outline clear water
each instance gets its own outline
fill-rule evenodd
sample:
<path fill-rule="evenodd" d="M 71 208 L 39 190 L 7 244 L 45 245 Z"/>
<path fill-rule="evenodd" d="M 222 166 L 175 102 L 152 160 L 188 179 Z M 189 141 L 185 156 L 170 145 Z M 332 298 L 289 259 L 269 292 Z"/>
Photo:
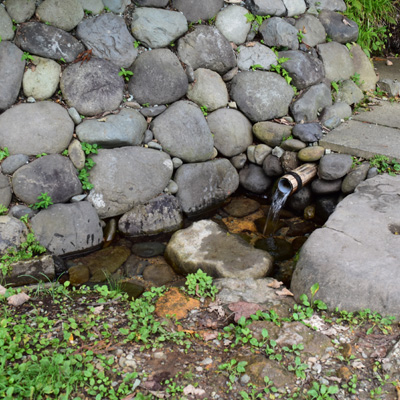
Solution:
<path fill-rule="evenodd" d="M 269 227 L 268 232 L 269 236 L 272 236 L 275 230 L 280 211 L 283 207 L 285 205 L 286 201 L 289 196 L 291 190 L 289 189 L 282 191 L 279 189 L 277 189 L 274 194 L 272 199 L 272 203 L 269 210 L 264 228 L 263 235 L 265 235 L 268 227 Z"/>

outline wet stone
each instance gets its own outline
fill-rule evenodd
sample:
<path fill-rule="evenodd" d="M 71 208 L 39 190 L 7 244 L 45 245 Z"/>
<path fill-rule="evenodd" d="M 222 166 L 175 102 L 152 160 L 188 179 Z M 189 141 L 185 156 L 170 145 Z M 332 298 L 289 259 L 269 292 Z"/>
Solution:
<path fill-rule="evenodd" d="M 270 237 L 266 238 L 260 239 L 255 243 L 255 248 L 260 249 L 266 251 L 273 257 L 275 261 L 281 261 L 289 259 L 294 256 L 294 252 L 290 243 L 285 240 L 285 239 L 277 237 Z"/>
<path fill-rule="evenodd" d="M 74 61 L 78 54 L 84 51 L 85 48 L 75 37 L 61 29 L 56 28 L 56 27 L 37 22 L 27 22 L 18 28 L 15 40 L 16 45 L 20 47 L 23 50 L 35 55 L 56 60 L 60 60 L 62 58 L 68 63 Z"/>
<path fill-rule="evenodd" d="M 262 167 L 254 164 L 250 164 L 249 166 L 242 169 L 239 173 L 239 177 L 240 185 L 245 188 L 245 189 L 257 194 L 262 194 L 266 192 L 268 188 L 272 186 L 273 182 L 264 172 Z"/>
<path fill-rule="evenodd" d="M 131 299 L 135 299 L 137 298 L 144 292 L 145 288 L 144 286 L 134 281 L 124 280 L 126 281 L 121 282 L 121 290 L 122 290 L 126 293 L 127 293 L 130 298 Z"/>
<path fill-rule="evenodd" d="M 159 263 L 153 264 L 146 267 L 143 272 L 143 279 L 150 281 L 157 286 L 161 286 L 166 284 L 172 281 L 176 278 L 176 275 L 171 267 L 164 261 Z"/>
<path fill-rule="evenodd" d="M 252 199 L 248 198 L 244 198 L 240 197 L 241 198 L 233 198 L 231 202 L 226 206 L 225 205 L 224 210 L 230 215 L 237 218 L 241 218 L 251 214 L 255 212 L 260 208 L 260 204 L 256 201 Z"/>
<path fill-rule="evenodd" d="M 283 175 L 284 171 L 283 169 L 279 158 L 271 154 L 265 158 L 265 159 L 263 163 L 263 170 L 265 174 L 269 177 L 274 177 L 278 176 Z"/>
<path fill-rule="evenodd" d="M 165 244 L 158 242 L 147 242 L 145 243 L 137 243 L 133 245 L 131 249 L 132 253 L 138 256 L 145 258 L 147 258 L 159 256 L 164 254 L 166 246 Z"/>
<path fill-rule="evenodd" d="M 84 265 L 74 265 L 68 269 L 68 274 L 69 280 L 73 286 L 84 284 L 89 281 L 90 277 L 90 272 L 88 267 Z"/>
<path fill-rule="evenodd" d="M 338 179 L 330 181 L 325 180 L 321 179 L 316 179 L 311 183 L 311 187 L 314 193 L 322 195 L 330 194 L 332 193 L 339 192 L 341 189 L 342 179 Z"/>

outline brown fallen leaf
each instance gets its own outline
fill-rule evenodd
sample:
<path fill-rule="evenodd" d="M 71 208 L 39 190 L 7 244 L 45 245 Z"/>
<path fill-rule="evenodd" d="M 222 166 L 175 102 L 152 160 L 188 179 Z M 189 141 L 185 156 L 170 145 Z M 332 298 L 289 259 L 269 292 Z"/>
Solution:
<path fill-rule="evenodd" d="M 199 333 L 205 341 L 207 341 L 215 339 L 218 337 L 218 333 L 215 331 L 203 331 Z"/>
<path fill-rule="evenodd" d="M 251 315 L 255 314 L 258 310 L 262 310 L 262 308 L 259 304 L 255 303 L 245 302 L 236 302 L 234 303 L 230 303 L 228 306 L 229 309 L 234 312 L 234 321 L 237 322 L 243 316 L 247 319 Z"/>
<path fill-rule="evenodd" d="M 386 63 L 387 66 L 392 66 L 393 64 L 394 63 L 389 60 L 387 60 Z"/>
<path fill-rule="evenodd" d="M 283 290 L 277 291 L 276 290 L 276 294 L 279 296 L 293 296 L 295 295 L 286 288 L 281 289 Z"/>
<path fill-rule="evenodd" d="M 396 386 L 397 400 L 400 400 L 400 387 L 398 386 Z"/>
<path fill-rule="evenodd" d="M 254 47 L 256 42 L 248 42 L 246 45 L 246 47 Z"/>
<path fill-rule="evenodd" d="M 25 292 L 24 294 L 23 292 L 18 294 L 10 296 L 8 299 L 8 304 L 15 306 L 19 306 L 21 305 L 30 299 L 30 295 L 29 297 Z"/>
<path fill-rule="evenodd" d="M 272 279 L 274 280 L 266 286 L 276 289 L 280 288 L 283 284 L 283 282 L 279 281 L 276 280 L 276 279 Z"/>
<path fill-rule="evenodd" d="M 99 314 L 103 311 L 104 307 L 104 305 L 101 305 L 97 307 L 94 307 L 93 312 L 93 314 Z"/>

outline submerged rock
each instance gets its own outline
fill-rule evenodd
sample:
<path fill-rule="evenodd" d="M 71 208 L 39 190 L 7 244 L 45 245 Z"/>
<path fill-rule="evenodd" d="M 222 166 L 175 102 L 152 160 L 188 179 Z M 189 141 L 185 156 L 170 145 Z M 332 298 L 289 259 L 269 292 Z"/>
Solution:
<path fill-rule="evenodd" d="M 229 234 L 214 222 L 207 220 L 203 220 L 193 224 L 191 227 L 177 232 L 173 235 L 167 246 L 165 257 L 172 267 L 179 272 L 185 274 L 194 273 L 200 268 L 209 275 L 213 277 L 238 278 L 260 278 L 264 277 L 271 272 L 273 259 L 267 252 L 255 249 L 237 235 Z"/>

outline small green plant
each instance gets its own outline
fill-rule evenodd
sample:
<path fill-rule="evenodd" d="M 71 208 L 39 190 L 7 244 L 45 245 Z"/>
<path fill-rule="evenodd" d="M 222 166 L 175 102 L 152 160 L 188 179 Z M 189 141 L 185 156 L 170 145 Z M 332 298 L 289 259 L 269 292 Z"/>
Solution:
<path fill-rule="evenodd" d="M 322 400 L 334 400 L 334 398 L 330 396 L 336 394 L 339 390 L 338 386 L 334 385 L 335 386 L 327 386 L 314 381 L 310 390 L 307 391 L 307 400 L 309 399 Z"/>
<path fill-rule="evenodd" d="M 142 106 L 146 108 L 150 106 L 150 103 L 143 103 Z"/>
<path fill-rule="evenodd" d="M 31 207 L 36 210 L 42 209 L 46 209 L 51 205 L 53 204 L 51 197 L 49 196 L 47 192 L 43 193 L 42 193 L 38 196 L 38 200 L 40 200 Z"/>
<path fill-rule="evenodd" d="M 308 367 L 308 364 L 306 364 L 302 363 L 300 357 L 298 356 L 296 356 L 294 361 L 294 365 L 290 364 L 289 366 L 288 364 L 288 370 L 294 372 L 295 372 L 296 376 L 301 379 L 303 380 L 307 378 L 306 377 L 305 371 Z"/>
<path fill-rule="evenodd" d="M 92 144 L 85 142 L 81 142 L 81 146 L 86 155 L 94 154 L 98 154 L 98 150 L 101 148 L 100 146 L 96 144 Z"/>
<path fill-rule="evenodd" d="M 84 13 L 87 15 L 90 15 L 94 13 L 90 10 L 86 9 L 84 9 Z"/>
<path fill-rule="evenodd" d="M 63 63 L 66 63 L 65 59 L 62 57 L 61 57 L 59 61 Z"/>
<path fill-rule="evenodd" d="M 257 32 L 259 28 L 262 24 L 264 20 L 270 18 L 270 16 L 265 16 L 255 15 L 251 13 L 246 13 L 245 16 L 248 22 L 252 24 L 252 27 L 253 31 Z"/>
<path fill-rule="evenodd" d="M 281 58 L 277 58 L 277 64 L 271 64 L 270 66 L 270 70 L 279 74 L 280 74 L 293 89 L 295 93 L 296 95 L 297 93 L 297 89 L 295 86 L 291 85 L 292 79 L 289 74 L 287 70 L 283 68 L 282 64 L 290 59 L 282 56 Z M 276 50 L 274 48 L 273 51 L 277 54 Z"/>
<path fill-rule="evenodd" d="M 61 154 L 64 156 L 68 156 L 69 154 L 68 149 L 65 149 Z"/>
<path fill-rule="evenodd" d="M 0 161 L 1 161 L 10 155 L 7 147 L 4 147 L 4 149 L 0 149 Z"/>
<path fill-rule="evenodd" d="M 242 361 L 238 362 L 237 360 L 233 359 L 232 358 L 229 362 L 222 364 L 218 366 L 218 369 L 222 371 L 226 371 L 228 373 L 228 377 L 229 381 L 227 383 L 230 390 L 232 389 L 233 385 L 238 377 L 243 373 L 245 372 L 245 366 L 249 363 L 246 361 Z"/>
<path fill-rule="evenodd" d="M 138 48 L 141 43 L 140 41 L 136 40 L 134 42 L 134 48 Z"/>
<path fill-rule="evenodd" d="M 6 207 L 2 204 L 0 204 L 0 215 L 4 215 L 8 212 L 8 208 Z"/>
<path fill-rule="evenodd" d="M 81 182 L 83 190 L 89 190 L 93 189 L 94 185 L 89 181 L 89 175 L 90 177 L 89 171 L 95 166 L 95 162 L 91 157 L 87 157 L 85 161 L 85 166 L 79 172 L 78 177 Z M 81 146 L 86 155 L 94 154 L 98 154 L 98 150 L 102 147 L 96 144 L 92 144 L 85 142 L 81 142 Z"/>
<path fill-rule="evenodd" d="M 202 112 L 205 117 L 208 115 L 208 107 L 206 106 L 201 106 L 200 108 Z"/>
<path fill-rule="evenodd" d="M 40 153 L 42 154 L 38 154 L 37 153 L 36 158 L 40 158 L 48 155 L 46 154 L 48 153 Z"/>
<path fill-rule="evenodd" d="M 34 59 L 34 57 L 28 52 L 24 52 L 21 58 L 22 61 L 26 60 L 31 61 L 35 60 Z"/>
<path fill-rule="evenodd" d="M 352 156 L 352 169 L 353 169 L 358 166 L 362 164 L 362 159 L 355 156 Z"/>
<path fill-rule="evenodd" d="M 209 25 L 213 25 L 215 23 L 216 17 L 215 15 L 214 17 L 213 17 L 209 19 L 208 18 L 208 23 Z"/>
<path fill-rule="evenodd" d="M 297 34 L 298 39 L 299 43 L 302 43 L 304 36 L 304 35 L 303 31 L 299 30 Z"/>
<path fill-rule="evenodd" d="M 360 74 L 356 72 L 355 74 L 350 77 L 350 78 L 355 84 L 359 86 L 362 82 L 360 82 Z"/>
<path fill-rule="evenodd" d="M 288 135 L 290 136 L 284 137 L 283 136 L 282 141 L 285 141 L 293 139 L 293 135 Z"/>
<path fill-rule="evenodd" d="M 390 161 L 389 157 L 382 155 L 376 155 L 370 160 L 370 164 L 372 168 L 373 167 L 377 168 L 378 173 L 382 174 L 383 173 L 388 173 L 388 174 L 393 176 L 397 174 L 400 174 L 400 163 L 395 160 Z"/>
<path fill-rule="evenodd" d="M 349 381 L 341 385 L 342 388 L 347 390 L 350 394 L 356 394 L 357 392 L 357 383 L 358 379 L 356 374 L 353 374 Z"/>
<path fill-rule="evenodd" d="M 194 274 L 189 274 L 186 279 L 187 293 L 194 296 L 195 295 L 201 297 L 205 297 L 210 296 L 213 300 L 218 290 L 213 284 L 213 279 L 200 269 Z"/>
<path fill-rule="evenodd" d="M 265 68 L 261 65 L 259 64 L 255 64 L 251 66 L 251 68 L 254 72 L 256 69 L 261 69 L 261 70 Z"/>
<path fill-rule="evenodd" d="M 340 92 L 339 91 L 339 83 L 335 81 L 332 81 L 331 84 L 336 93 Z"/>
<path fill-rule="evenodd" d="M 129 81 L 130 78 L 133 74 L 133 72 L 128 70 L 126 70 L 122 67 L 121 66 L 121 70 L 118 75 L 121 76 L 123 76 L 126 81 Z"/>

